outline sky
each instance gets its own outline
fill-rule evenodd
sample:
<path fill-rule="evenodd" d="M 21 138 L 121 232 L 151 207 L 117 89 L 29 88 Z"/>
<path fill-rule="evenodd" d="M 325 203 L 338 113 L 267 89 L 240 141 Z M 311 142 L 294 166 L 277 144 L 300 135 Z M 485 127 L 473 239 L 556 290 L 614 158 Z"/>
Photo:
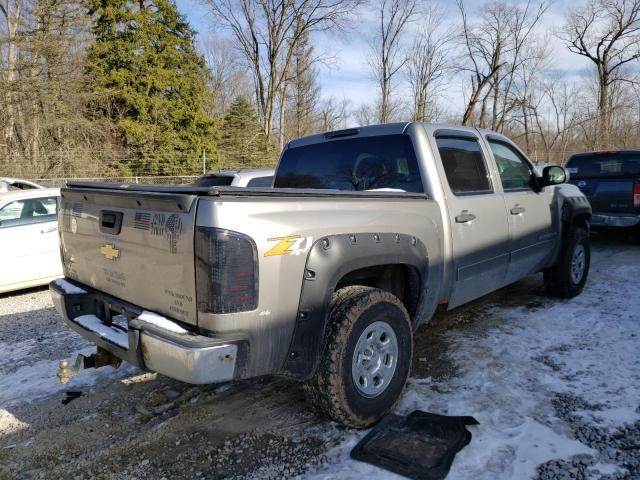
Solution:
<path fill-rule="evenodd" d="M 348 29 L 343 32 L 335 34 L 316 34 L 314 44 L 320 53 L 332 59 L 328 64 L 319 66 L 319 80 L 323 98 L 348 99 L 354 107 L 374 101 L 377 94 L 376 87 L 367 60 L 374 19 L 364 8 Z M 555 36 L 548 34 L 547 41 L 552 55 L 551 66 L 555 74 L 571 80 L 584 76 L 590 67 L 585 59 L 570 52 L 562 42 Z M 218 27 L 203 0 L 176 0 L 178 8 L 187 18 L 199 35 L 211 35 L 229 36 L 229 33 Z M 539 35 L 544 37 L 544 32 L 557 32 L 562 25 L 571 0 L 551 0 L 549 7 L 540 24 Z M 464 107 L 464 77 L 453 77 L 442 93 L 442 102 L 448 111 L 461 112 Z M 442 29 L 459 28 L 460 16 L 454 1 L 441 0 L 425 0 L 425 4 L 435 5 L 443 11 L 445 20 Z M 475 0 L 465 0 L 465 6 L 471 21 L 487 1 Z M 397 91 L 399 96 L 408 95 L 407 87 L 399 84 Z M 419 22 L 412 28 L 418 28 Z"/>

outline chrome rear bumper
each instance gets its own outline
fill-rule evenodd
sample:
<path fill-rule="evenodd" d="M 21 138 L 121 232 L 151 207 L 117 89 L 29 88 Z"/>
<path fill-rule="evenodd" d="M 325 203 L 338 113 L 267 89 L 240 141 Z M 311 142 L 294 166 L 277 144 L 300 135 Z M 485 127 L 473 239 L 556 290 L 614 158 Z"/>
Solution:
<path fill-rule="evenodd" d="M 116 356 L 139 367 L 154 371 L 175 379 L 194 384 L 218 383 L 228 381 L 241 376 L 248 349 L 248 343 L 245 338 L 237 337 L 220 338 L 201 335 L 191 332 L 176 333 L 156 324 L 137 318 L 143 310 L 104 294 L 63 279 L 50 282 L 50 289 L 54 305 L 67 325 L 82 336 Z M 103 321 L 106 312 L 113 317 L 110 322 Z M 112 321 L 117 317 L 121 318 L 119 322 Z"/>
<path fill-rule="evenodd" d="M 600 213 L 594 212 L 589 222 L 592 227 L 631 227 L 640 224 L 640 216 L 631 214 L 622 214 Z"/>

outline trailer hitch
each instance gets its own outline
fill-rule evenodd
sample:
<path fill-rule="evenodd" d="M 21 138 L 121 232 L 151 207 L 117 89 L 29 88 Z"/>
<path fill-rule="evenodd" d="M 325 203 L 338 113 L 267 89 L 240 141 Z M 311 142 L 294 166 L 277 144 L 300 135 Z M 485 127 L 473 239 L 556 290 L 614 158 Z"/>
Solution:
<path fill-rule="evenodd" d="M 76 375 L 82 370 L 90 368 L 99 368 L 105 366 L 110 366 L 114 368 L 118 368 L 122 362 L 122 360 L 101 347 L 97 347 L 97 351 L 89 357 L 79 353 L 72 368 L 67 360 L 61 360 L 59 364 L 59 369 L 57 375 L 61 384 L 65 384 L 69 382 L 70 378 Z"/>

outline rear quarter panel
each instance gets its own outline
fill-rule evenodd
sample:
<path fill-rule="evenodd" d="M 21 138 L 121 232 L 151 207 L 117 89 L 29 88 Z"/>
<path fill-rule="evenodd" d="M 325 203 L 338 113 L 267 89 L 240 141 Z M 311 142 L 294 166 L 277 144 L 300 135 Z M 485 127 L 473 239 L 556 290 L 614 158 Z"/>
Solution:
<path fill-rule="evenodd" d="M 436 296 L 442 269 L 442 222 L 438 204 L 432 200 L 421 199 L 383 198 L 372 199 L 318 198 L 238 197 L 218 199 L 204 197 L 199 200 L 196 225 L 221 228 L 240 232 L 251 237 L 257 245 L 259 264 L 259 294 L 258 307 L 254 311 L 230 314 L 198 314 L 199 328 L 218 333 L 241 331 L 248 335 L 250 343 L 250 355 L 245 376 L 254 376 L 278 371 L 284 363 L 295 325 L 307 255 L 313 243 L 328 235 L 351 233 L 400 233 L 415 236 L 425 244 L 429 258 L 429 274 L 422 291 Z M 293 242 L 289 248 L 283 248 Z"/>

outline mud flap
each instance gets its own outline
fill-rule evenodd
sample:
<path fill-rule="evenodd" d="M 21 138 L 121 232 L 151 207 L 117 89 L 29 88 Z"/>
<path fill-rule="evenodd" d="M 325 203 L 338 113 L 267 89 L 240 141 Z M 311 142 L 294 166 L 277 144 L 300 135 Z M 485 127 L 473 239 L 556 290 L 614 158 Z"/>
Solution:
<path fill-rule="evenodd" d="M 351 451 L 351 458 L 374 465 L 415 480 L 440 480 L 445 478 L 449 471 L 455 456 L 460 450 L 470 443 L 472 435 L 464 426 L 469 425 L 479 425 L 478 421 L 469 416 L 454 417 L 438 415 L 417 410 L 406 416 L 390 414 L 371 430 Z"/>

